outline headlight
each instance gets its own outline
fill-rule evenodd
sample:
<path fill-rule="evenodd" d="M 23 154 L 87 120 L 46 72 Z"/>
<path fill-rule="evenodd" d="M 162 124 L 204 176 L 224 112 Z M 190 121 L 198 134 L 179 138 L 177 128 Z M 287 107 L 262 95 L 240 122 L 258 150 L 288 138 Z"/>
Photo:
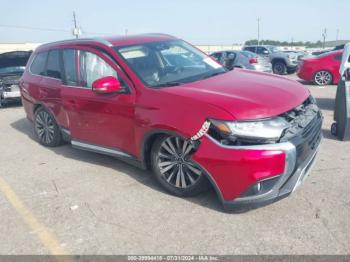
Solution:
<path fill-rule="evenodd" d="M 284 130 L 289 127 L 289 123 L 281 117 L 276 117 L 276 118 L 264 120 L 254 121 L 235 121 L 229 122 L 225 121 L 211 120 L 211 122 L 218 130 L 224 134 L 239 138 L 255 139 L 264 140 L 278 140 L 281 136 Z"/>

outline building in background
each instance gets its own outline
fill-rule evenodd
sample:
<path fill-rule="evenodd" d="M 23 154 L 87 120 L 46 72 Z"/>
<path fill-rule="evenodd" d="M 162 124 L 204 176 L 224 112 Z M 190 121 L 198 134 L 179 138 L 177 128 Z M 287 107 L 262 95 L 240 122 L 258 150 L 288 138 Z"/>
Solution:
<path fill-rule="evenodd" d="M 0 43 L 0 53 L 4 53 L 14 51 L 28 51 L 33 50 L 41 44 L 39 43 Z"/>

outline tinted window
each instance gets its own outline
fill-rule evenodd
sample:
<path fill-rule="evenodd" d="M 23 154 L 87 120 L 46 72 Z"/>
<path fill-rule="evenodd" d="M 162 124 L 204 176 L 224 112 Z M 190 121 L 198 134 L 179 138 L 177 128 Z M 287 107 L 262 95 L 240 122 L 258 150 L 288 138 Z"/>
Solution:
<path fill-rule="evenodd" d="M 76 50 L 72 49 L 65 49 L 63 52 L 63 56 L 64 74 L 65 84 L 72 86 L 77 86 L 78 84 L 76 70 Z"/>
<path fill-rule="evenodd" d="M 342 55 L 337 55 L 339 56 L 335 56 L 334 58 L 339 61 L 343 60 L 342 59 Z"/>
<path fill-rule="evenodd" d="M 41 75 L 45 75 L 45 68 L 47 57 L 48 52 L 41 52 L 43 53 L 38 53 L 34 59 L 31 65 L 30 70 L 33 74 Z"/>
<path fill-rule="evenodd" d="M 266 48 L 262 47 L 258 47 L 257 49 L 257 53 L 260 54 L 265 54 L 268 50 Z"/>
<path fill-rule="evenodd" d="M 254 52 L 255 54 L 256 50 L 256 47 L 246 47 L 243 49 L 247 51 Z"/>
<path fill-rule="evenodd" d="M 118 75 L 116 71 L 106 62 L 101 58 L 93 53 L 84 51 L 80 51 L 79 61 L 80 65 L 80 72 L 81 86 L 84 87 L 91 88 L 94 81 L 103 77 L 109 76 L 113 76 L 117 78 L 118 78 Z"/>
<path fill-rule="evenodd" d="M 47 63 L 47 67 L 46 74 L 47 76 L 59 79 L 61 79 L 61 72 L 59 55 L 59 51 L 57 50 L 53 50 L 49 52 Z"/>
<path fill-rule="evenodd" d="M 211 55 L 213 57 L 219 61 L 221 60 L 222 53 L 215 53 Z"/>

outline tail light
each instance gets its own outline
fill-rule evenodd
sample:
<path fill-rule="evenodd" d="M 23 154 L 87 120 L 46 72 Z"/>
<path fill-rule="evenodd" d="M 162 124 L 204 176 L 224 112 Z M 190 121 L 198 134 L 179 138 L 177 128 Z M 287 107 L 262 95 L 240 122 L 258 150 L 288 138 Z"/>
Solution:
<path fill-rule="evenodd" d="M 250 64 L 254 64 L 258 63 L 258 59 L 256 58 L 251 58 L 249 61 Z"/>

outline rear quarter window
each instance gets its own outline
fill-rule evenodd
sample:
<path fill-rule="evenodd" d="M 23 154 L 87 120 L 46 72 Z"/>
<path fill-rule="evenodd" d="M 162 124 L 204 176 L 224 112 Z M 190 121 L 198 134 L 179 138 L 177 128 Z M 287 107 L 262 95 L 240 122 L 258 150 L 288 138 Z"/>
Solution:
<path fill-rule="evenodd" d="M 48 53 L 49 52 L 40 52 L 42 53 L 38 53 L 34 58 L 32 63 L 30 67 L 30 72 L 37 75 L 45 75 L 45 67 L 47 59 Z"/>
<path fill-rule="evenodd" d="M 48 55 L 47 62 L 46 76 L 59 79 L 61 79 L 61 70 L 60 61 L 59 50 L 51 50 Z"/>

